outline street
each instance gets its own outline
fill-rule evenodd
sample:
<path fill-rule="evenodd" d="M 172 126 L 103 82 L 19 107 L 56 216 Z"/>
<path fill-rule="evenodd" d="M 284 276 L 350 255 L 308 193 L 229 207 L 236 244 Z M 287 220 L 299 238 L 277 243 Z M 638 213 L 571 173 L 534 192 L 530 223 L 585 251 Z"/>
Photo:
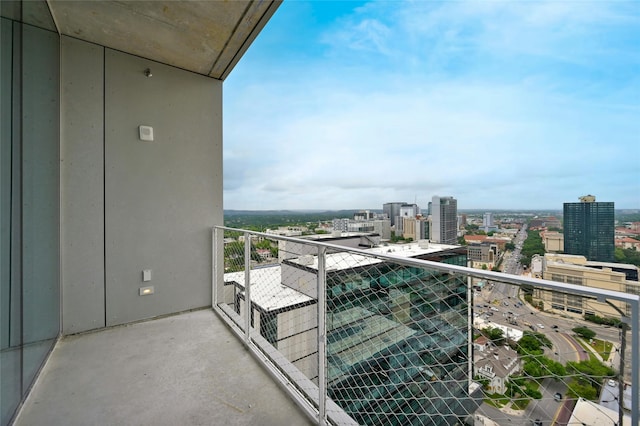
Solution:
<path fill-rule="evenodd" d="M 614 327 L 599 325 L 576 319 L 539 311 L 519 298 L 519 286 L 491 280 L 484 288 L 474 291 L 474 315 L 486 321 L 521 331 L 529 330 L 542 333 L 551 341 L 553 348 L 544 350 L 547 357 L 564 365 L 570 361 L 588 360 L 590 355 L 575 338 L 572 329 L 579 326 L 583 326 L 595 331 L 598 339 L 614 342 L 614 356 L 606 363 L 619 370 L 620 330 Z M 567 387 L 565 381 L 546 378 L 538 389 L 542 394 L 542 399 L 532 399 L 524 412 L 505 409 L 500 410 L 485 403 L 480 408 L 477 413 L 486 416 L 501 425 L 532 425 L 534 420 L 539 419 L 545 426 L 551 424 L 558 416 L 566 418 L 567 408 L 563 409 Z M 525 225 L 514 238 L 515 248 L 503 262 L 503 273 L 512 274 L 522 274 L 522 268 L 519 262 L 522 245 L 527 236 Z M 625 373 L 630 373 L 630 351 L 627 347 Z M 617 404 L 614 398 L 615 388 L 606 388 L 604 393 L 609 392 L 610 400 Z M 559 402 L 553 397 L 557 393 L 563 396 Z"/>

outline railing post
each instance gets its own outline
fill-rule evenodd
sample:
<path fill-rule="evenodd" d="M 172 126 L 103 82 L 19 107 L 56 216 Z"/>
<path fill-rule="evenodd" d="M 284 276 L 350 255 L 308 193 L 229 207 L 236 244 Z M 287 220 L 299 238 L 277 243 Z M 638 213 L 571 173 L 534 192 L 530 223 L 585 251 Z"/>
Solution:
<path fill-rule="evenodd" d="M 211 297 L 211 302 L 212 308 L 216 307 L 218 303 L 217 285 L 217 278 L 216 274 L 218 273 L 220 265 L 219 264 L 219 254 L 217 250 L 217 246 L 219 239 L 219 232 L 225 232 L 215 227 L 214 227 L 212 231 L 212 245 L 211 243 L 212 251 L 212 267 L 211 272 L 212 276 L 211 289 L 212 294 Z"/>
<path fill-rule="evenodd" d="M 631 424 L 640 425 L 640 340 L 640 332 L 639 328 L 640 324 L 640 300 L 635 300 L 631 305 L 631 326 L 630 326 L 632 337 L 632 348 L 631 363 L 632 375 L 631 379 L 632 387 L 631 410 L 632 419 Z M 622 400 L 618 402 L 622 405 Z"/>
<path fill-rule="evenodd" d="M 327 392 L 326 369 L 326 313 L 327 309 L 326 302 L 326 274 L 325 265 L 326 247 L 318 246 L 318 276 L 317 278 L 318 320 L 318 407 L 319 411 L 318 416 L 318 424 L 322 426 L 326 425 L 326 406 Z"/>
<path fill-rule="evenodd" d="M 468 380 L 467 385 L 469 390 L 473 381 L 473 361 L 474 357 L 473 350 L 473 329 L 474 325 L 473 320 L 474 320 L 473 311 L 473 295 L 474 297 L 473 288 L 473 278 L 469 275 L 467 275 L 467 362 L 468 366 L 467 367 Z M 467 267 L 471 268 L 472 261 L 468 260 Z"/>
<path fill-rule="evenodd" d="M 245 333 L 244 338 L 246 343 L 250 344 L 251 311 L 251 294 L 250 287 L 251 289 L 250 278 L 251 254 L 251 235 L 246 231 L 244 234 L 245 242 L 244 251 L 245 281 L 244 279 L 245 287 Z"/>

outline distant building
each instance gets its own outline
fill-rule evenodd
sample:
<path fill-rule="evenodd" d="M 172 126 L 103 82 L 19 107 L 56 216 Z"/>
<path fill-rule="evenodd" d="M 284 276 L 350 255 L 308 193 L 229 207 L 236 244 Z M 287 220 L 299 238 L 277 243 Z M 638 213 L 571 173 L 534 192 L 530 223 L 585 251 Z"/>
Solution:
<path fill-rule="evenodd" d="M 485 232 L 489 232 L 493 230 L 498 229 L 497 228 L 494 223 L 494 220 L 493 213 L 489 212 L 485 212 L 483 216 L 483 225 L 482 225 Z"/>
<path fill-rule="evenodd" d="M 364 210 L 366 211 L 361 211 L 354 213 L 354 215 L 353 219 L 357 221 L 361 221 L 373 219 L 375 217 L 375 213 L 368 210 Z"/>
<path fill-rule="evenodd" d="M 542 278 L 543 269 L 544 261 L 544 257 L 538 254 L 534 254 L 532 257 L 530 267 L 530 273 L 532 278 L 538 278 L 538 279 Z"/>
<path fill-rule="evenodd" d="M 457 238 L 458 219 L 457 214 L 457 200 L 452 197 L 447 197 L 433 196 L 431 204 L 431 216 L 432 220 L 431 229 L 431 240 L 438 243 L 447 244 L 457 244 Z"/>
<path fill-rule="evenodd" d="M 398 214 L 395 219 L 395 235 L 399 236 L 404 234 L 404 220 L 408 218 L 411 219 L 411 218 L 415 219 L 420 212 L 419 207 L 415 204 L 403 204 L 400 208 Z"/>
<path fill-rule="evenodd" d="M 622 238 L 616 238 L 615 243 L 615 247 L 619 247 L 623 249 L 630 249 L 638 251 L 640 251 L 640 240 L 628 237 L 624 237 Z"/>
<path fill-rule="evenodd" d="M 553 216 L 548 216 L 550 217 L 545 217 L 535 218 L 530 221 L 529 226 L 530 229 L 551 229 L 549 228 L 559 229 L 561 228 L 561 224 L 559 219 Z"/>
<path fill-rule="evenodd" d="M 402 234 L 403 238 L 408 239 L 416 240 L 416 225 L 417 219 L 414 217 L 403 217 L 403 229 Z"/>
<path fill-rule="evenodd" d="M 564 235 L 561 233 L 553 231 L 545 231 L 541 233 L 541 236 L 546 252 L 553 252 L 560 253 L 564 252 Z"/>
<path fill-rule="evenodd" d="M 267 234 L 292 237 L 295 236 L 302 236 L 304 231 L 305 233 L 308 229 L 305 227 L 290 226 L 288 227 L 280 227 L 277 229 L 268 229 L 264 232 Z"/>
<path fill-rule="evenodd" d="M 377 233 L 383 239 L 387 240 L 391 238 L 390 221 L 389 219 L 359 219 L 337 218 L 333 220 L 333 232 L 354 233 Z"/>
<path fill-rule="evenodd" d="M 614 202 L 596 202 L 594 195 L 580 197 L 580 203 L 564 203 L 564 250 L 566 254 L 583 255 L 589 260 L 595 261 L 612 262 L 614 258 L 614 240 L 615 236 L 614 207 Z"/>
<path fill-rule="evenodd" d="M 396 219 L 400 214 L 400 210 L 401 206 L 406 205 L 406 202 L 391 202 L 383 204 L 383 213 L 387 215 L 390 220 L 392 227 L 396 225 Z"/>
<path fill-rule="evenodd" d="M 417 219 L 416 226 L 416 240 L 428 240 L 430 236 L 430 228 L 431 224 L 430 219 L 423 217 Z"/>
<path fill-rule="evenodd" d="M 486 265 L 488 269 L 492 269 L 495 263 L 497 257 L 498 251 L 498 246 L 495 244 L 485 242 L 480 244 L 471 244 L 467 246 L 469 260 L 473 261 L 472 262 L 472 267 L 482 267 L 482 265 Z"/>
<path fill-rule="evenodd" d="M 536 265 L 542 259 L 542 278 L 558 282 L 640 295 L 639 268 L 634 265 L 615 263 L 588 261 L 584 256 L 546 253 L 543 257 L 536 258 Z M 539 289 L 535 289 L 533 294 L 534 302 L 543 302 L 545 311 L 551 311 L 565 315 L 580 317 L 586 314 L 617 318 L 621 315 L 615 308 L 606 303 L 576 295 L 572 295 Z M 627 305 L 619 302 L 611 302 L 626 315 L 631 314 Z"/>
<path fill-rule="evenodd" d="M 493 213 L 487 212 L 489 213 L 485 213 L 482 217 L 482 226 L 486 227 L 489 226 L 493 226 Z"/>
<path fill-rule="evenodd" d="M 336 231 L 344 232 L 348 232 L 349 222 L 350 224 L 351 220 L 347 218 L 334 218 L 332 224 L 333 222 L 333 230 Z"/>

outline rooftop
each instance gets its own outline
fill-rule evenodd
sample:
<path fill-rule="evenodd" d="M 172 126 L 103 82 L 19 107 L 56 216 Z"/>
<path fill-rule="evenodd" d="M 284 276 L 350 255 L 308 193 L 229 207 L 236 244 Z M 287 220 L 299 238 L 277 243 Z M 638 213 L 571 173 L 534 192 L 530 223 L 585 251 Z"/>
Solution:
<path fill-rule="evenodd" d="M 281 267 L 279 264 L 266 267 L 253 269 L 251 273 L 251 283 L 252 301 L 264 311 L 275 311 L 288 308 L 302 304 L 311 303 L 314 299 L 287 286 L 281 283 Z M 243 289 L 245 288 L 245 271 L 228 273 L 224 274 L 224 279 L 225 283 L 235 283 Z"/>
<path fill-rule="evenodd" d="M 424 241 L 414 242 L 415 243 L 379 246 L 362 250 L 369 254 L 374 255 L 378 254 L 387 256 L 389 255 L 404 258 L 410 258 L 439 252 L 460 247 L 461 246 L 433 243 Z M 356 255 L 344 252 L 327 254 L 326 259 L 326 270 L 331 271 L 340 270 L 372 265 L 382 263 L 382 260 L 366 255 Z M 308 255 L 297 258 L 287 260 L 288 263 L 297 264 L 313 269 L 318 269 L 318 263 L 317 256 Z"/>

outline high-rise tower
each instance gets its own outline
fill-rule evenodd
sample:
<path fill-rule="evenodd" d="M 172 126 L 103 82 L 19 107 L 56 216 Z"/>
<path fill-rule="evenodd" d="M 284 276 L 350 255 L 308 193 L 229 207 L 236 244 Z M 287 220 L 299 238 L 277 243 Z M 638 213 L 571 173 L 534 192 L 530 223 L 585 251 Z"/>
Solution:
<path fill-rule="evenodd" d="M 595 202 L 595 196 L 587 195 L 580 198 L 580 202 L 574 203 L 564 203 L 564 250 L 566 254 L 584 255 L 588 260 L 610 262 L 614 260 L 614 241 L 615 237 L 614 202 Z"/>
<path fill-rule="evenodd" d="M 391 202 L 383 204 L 383 213 L 386 213 L 391 222 L 391 226 L 396 225 L 396 218 L 400 216 L 400 210 L 401 206 L 406 205 L 406 202 Z"/>
<path fill-rule="evenodd" d="M 431 216 L 432 220 L 431 233 L 431 240 L 443 244 L 456 244 L 457 240 L 457 200 L 452 197 L 447 197 L 433 196 L 431 204 Z"/>

